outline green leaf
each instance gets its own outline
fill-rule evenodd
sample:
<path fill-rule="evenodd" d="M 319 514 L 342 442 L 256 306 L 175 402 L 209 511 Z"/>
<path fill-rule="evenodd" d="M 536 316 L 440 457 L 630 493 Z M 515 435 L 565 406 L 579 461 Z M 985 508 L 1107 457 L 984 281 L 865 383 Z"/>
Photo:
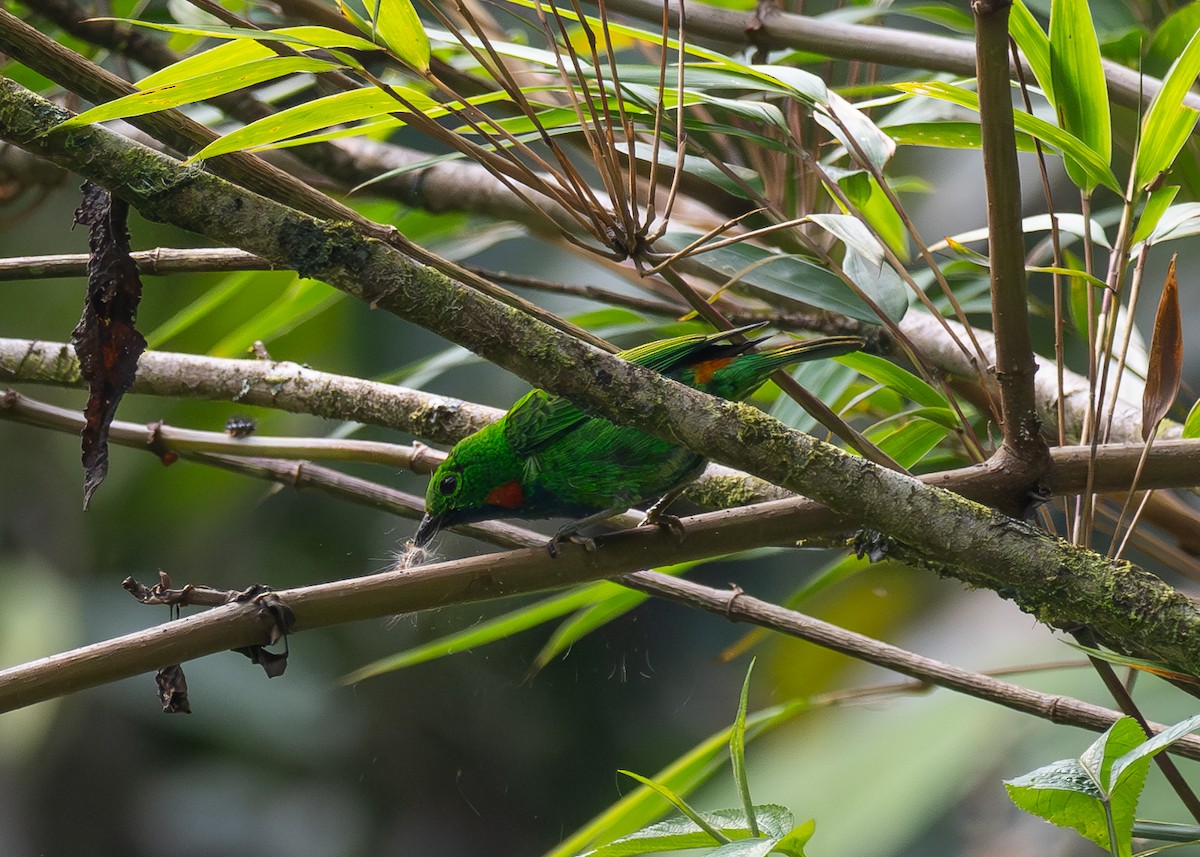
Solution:
<path fill-rule="evenodd" d="M 1184 424 L 1182 431 L 1182 437 L 1187 439 L 1200 437 L 1200 399 L 1190 409 Z"/>
<path fill-rule="evenodd" d="M 619 770 L 618 772 L 633 779 L 655 791 L 675 806 L 694 826 L 695 832 L 704 834 L 710 841 L 724 844 L 731 840 L 719 827 L 720 821 L 711 821 L 693 808 L 670 788 L 627 770 Z M 726 822 L 723 826 L 748 832 L 750 823 L 746 817 L 739 812 L 731 811 L 728 816 L 733 819 L 732 823 Z"/>
<path fill-rule="evenodd" d="M 1162 88 L 1156 93 L 1143 119 L 1138 149 L 1134 159 L 1134 174 L 1137 187 L 1143 188 L 1169 169 L 1200 117 L 1200 112 L 1182 103 L 1200 73 L 1200 31 L 1196 31 L 1183 52 L 1172 65 L 1164 79 Z"/>
<path fill-rule="evenodd" d="M 354 122 L 406 110 L 394 97 L 379 89 L 370 87 L 338 93 L 303 103 L 262 118 L 215 140 L 191 157 L 190 162 L 245 149 L 265 147 L 283 140 L 338 124 Z M 423 94 L 407 87 L 398 86 L 393 88 L 419 109 L 429 108 L 444 113 L 446 109 Z"/>
<path fill-rule="evenodd" d="M 895 152 L 895 142 L 862 112 L 835 92 L 830 91 L 827 105 L 817 105 L 813 111 L 813 119 L 828 131 L 857 159 L 861 156 L 878 170 L 882 170 Z"/>
<path fill-rule="evenodd" d="M 875 264 L 854 247 L 848 247 L 842 261 L 842 268 L 845 274 L 878 309 L 879 314 L 898 320 L 893 313 L 903 315 L 898 306 L 902 300 L 906 311 L 908 293 L 903 280 L 892 265 L 883 263 Z"/>
<path fill-rule="evenodd" d="M 946 428 L 937 423 L 923 419 L 916 419 L 905 424 L 875 442 L 878 447 L 903 467 L 910 468 L 918 463 L 941 442 L 947 433 Z"/>
<path fill-rule="evenodd" d="M 1060 232 L 1079 237 L 1089 234 L 1092 242 L 1106 248 L 1112 247 L 1102 225 L 1094 218 L 1085 218 L 1079 214 L 1065 212 L 1054 215 L 1054 219 Z M 986 240 L 988 236 L 988 231 L 986 227 L 959 233 L 930 247 L 935 251 L 951 243 L 969 243 Z M 1022 218 L 1022 230 L 1025 235 L 1052 230 L 1052 217 L 1048 214 L 1040 214 Z"/>
<path fill-rule="evenodd" d="M 1061 127 L 1095 152 L 1107 165 L 1111 159 L 1111 124 L 1107 88 L 1099 46 L 1087 0 L 1052 0 L 1050 21 L 1050 61 L 1054 103 Z M 1096 187 L 1097 179 L 1067 155 L 1066 169 L 1073 182 L 1088 194 Z"/>
<path fill-rule="evenodd" d="M 788 833 L 794 822 L 791 812 L 785 807 L 769 804 L 754 807 L 755 824 L 771 834 L 764 839 L 749 836 L 751 820 L 741 809 L 726 809 L 705 813 L 695 813 L 694 817 L 674 818 L 658 823 L 585 853 L 582 857 L 618 857 L 713 846 L 715 836 L 724 844 L 709 854 L 744 857 L 769 854 L 776 843 Z M 623 771 L 626 774 L 653 785 L 641 778 Z"/>
<path fill-rule="evenodd" d="M 1075 136 L 1054 125 L 1020 110 L 1015 110 L 1014 123 L 1017 130 L 1029 134 L 1057 150 L 1067 158 L 1074 159 L 1092 184 L 1102 184 L 1118 193 L 1122 192 L 1108 162 Z M 948 102 L 979 112 L 977 93 L 940 81 L 898 83 L 892 86 L 902 91 Z"/>
<path fill-rule="evenodd" d="M 1169 15 L 1159 24 L 1146 52 L 1142 72 L 1161 78 L 1167 73 L 1172 62 L 1184 53 L 1188 42 L 1200 27 L 1200 3 L 1190 2 L 1177 9 Z"/>
<path fill-rule="evenodd" d="M 1159 224 L 1180 189 L 1178 185 L 1167 185 L 1152 192 L 1138 218 L 1136 227 L 1131 242 L 1135 246 L 1149 237 Z"/>
<path fill-rule="evenodd" d="M 798 255 L 778 253 L 749 243 L 739 243 L 704 252 L 692 258 L 702 265 L 708 267 L 718 282 L 728 279 L 735 279 L 750 286 L 785 295 L 815 307 L 846 315 L 861 321 L 878 322 L 878 318 L 840 279 L 823 267 Z M 908 306 L 906 290 L 885 284 L 882 292 L 873 296 L 876 301 L 893 320 L 901 319 Z M 672 231 L 658 242 L 663 249 L 681 249 L 701 237 L 698 233 Z"/>
<path fill-rule="evenodd" d="M 505 613 L 461 631 L 443 636 L 429 642 L 372 662 L 344 676 L 341 680 L 343 684 L 354 684 L 366 679 L 492 643 L 553 620 L 581 607 L 629 590 L 607 581 L 576 587 L 566 592 Z"/>
<path fill-rule="evenodd" d="M 93 108 L 65 121 L 60 127 L 76 126 L 142 115 L 196 102 L 295 73 L 328 71 L 341 67 L 333 62 L 301 56 L 297 57 L 273 57 L 252 61 L 236 67 L 135 93 Z"/>
<path fill-rule="evenodd" d="M 624 796 L 544 855 L 544 857 L 575 857 L 582 848 L 595 841 L 621 836 L 648 824 L 663 813 L 663 801 L 656 793 L 644 785 Z M 705 781 L 722 766 L 730 735 L 730 728 L 720 730 L 655 774 L 654 781 L 671 786 L 677 793 L 687 793 Z M 807 699 L 798 699 L 747 716 L 747 738 L 755 738 L 810 709 Z"/>
<path fill-rule="evenodd" d="M 705 857 L 765 857 L 777 849 L 778 839 L 774 838 L 752 838 L 734 841 L 709 852 Z"/>
<path fill-rule="evenodd" d="M 540 671 L 555 657 L 588 634 L 609 623 L 643 603 L 649 597 L 643 593 L 610 583 L 611 590 L 579 610 L 576 615 L 564 621 L 538 653 L 531 668 L 531 672 Z M 718 558 L 714 557 L 676 564 L 655 569 L 658 573 L 678 576 Z M 747 551 L 738 555 L 743 559 L 753 555 L 758 551 Z M 580 325 L 594 331 L 599 322 Z M 573 323 L 581 324 L 579 318 L 572 318 Z"/>
<path fill-rule="evenodd" d="M 1021 0 L 1015 0 L 1010 11 L 1009 24 L 1010 34 L 1029 63 L 1038 84 L 1053 105 L 1053 78 L 1051 69 L 1050 42 L 1045 32 L 1029 10 Z"/>
<path fill-rule="evenodd" d="M 268 342 L 289 332 L 326 309 L 345 298 L 345 293 L 335 289 L 320 281 L 297 277 L 279 298 L 262 311 L 231 331 L 209 350 L 211 355 L 232 357 L 243 354 L 257 341 Z"/>
<path fill-rule="evenodd" d="M 636 608 L 649 597 L 643 593 L 623 588 L 601 601 L 580 609 L 575 615 L 561 623 L 534 659 L 530 672 L 537 672 L 543 669 L 557 656 L 568 649 L 578 640 Z"/>
<path fill-rule="evenodd" d="M 410 0 L 369 0 L 369 8 L 372 15 L 374 32 L 392 55 L 422 74 L 428 72 L 431 53 L 429 38 Z"/>
<path fill-rule="evenodd" d="M 754 813 L 754 805 L 751 797 L 745 763 L 745 740 L 746 718 L 750 681 L 755 662 L 752 658 L 747 670 L 740 695 L 738 710 L 730 735 L 729 746 L 734 779 L 750 824 L 749 830 L 752 837 L 757 837 L 760 833 Z"/>
<path fill-rule="evenodd" d="M 879 242 L 866 226 L 855 216 L 844 214 L 827 214 L 818 213 L 810 215 L 804 219 L 817 225 L 845 244 L 848 250 L 852 249 L 862 255 L 867 263 L 877 266 L 884 264 L 885 253 Z"/>
<path fill-rule="evenodd" d="M 237 272 L 226 277 L 217 285 L 209 289 L 201 296 L 177 312 L 170 318 L 146 335 L 148 349 L 157 349 L 174 337 L 184 332 L 201 321 L 248 285 L 261 272 Z"/>
<path fill-rule="evenodd" d="M 1131 836 L 1134 813 L 1149 763 L 1149 758 L 1132 759 L 1113 777 L 1115 763 L 1144 741 L 1145 736 L 1137 722 L 1129 717 L 1122 717 L 1077 759 L 1062 760 L 1005 783 L 1010 797 L 1019 808 L 1058 825 L 1074 829 L 1103 848 L 1110 849 L 1110 824 L 1115 834 L 1114 853 L 1127 857 L 1131 854 Z"/>
<path fill-rule="evenodd" d="M 215 28 L 206 35 L 231 39 L 226 43 L 174 63 L 147 76 L 137 83 L 138 88 L 143 90 L 223 71 L 254 60 L 279 56 L 262 41 L 278 41 L 302 52 L 318 48 L 351 48 L 357 50 L 378 50 L 377 46 L 367 40 L 332 29 L 316 26 L 299 26 L 265 31 L 250 30 L 234 35 L 237 31 Z"/>
<path fill-rule="evenodd" d="M 1129 776 L 1132 769 L 1140 761 L 1147 761 L 1182 738 L 1200 728 L 1200 714 L 1173 725 L 1128 751 L 1113 762 L 1111 767 L 1110 788 L 1114 791 L 1121 789 L 1123 781 Z"/>
<path fill-rule="evenodd" d="M 942 393 L 914 374 L 880 357 L 860 352 L 835 358 L 839 363 L 851 367 L 861 374 L 898 392 L 914 402 L 929 407 L 950 410 L 952 405 Z"/>
<path fill-rule="evenodd" d="M 816 823 L 813 818 L 793 828 L 786 836 L 780 839 L 775 848 L 776 851 L 792 857 L 806 857 L 804 848 L 814 835 Z"/>
<path fill-rule="evenodd" d="M 882 126 L 882 130 L 899 144 L 906 145 L 963 149 L 981 149 L 981 130 L 978 122 L 964 121 L 927 121 Z M 1026 134 L 1017 134 L 1016 142 L 1018 150 L 1028 152 L 1036 150 L 1032 138 Z"/>
<path fill-rule="evenodd" d="M 1188 202 L 1169 206 L 1165 212 L 1161 215 L 1157 224 L 1144 240 L 1147 245 L 1152 245 L 1184 237 L 1200 234 L 1200 203 Z"/>

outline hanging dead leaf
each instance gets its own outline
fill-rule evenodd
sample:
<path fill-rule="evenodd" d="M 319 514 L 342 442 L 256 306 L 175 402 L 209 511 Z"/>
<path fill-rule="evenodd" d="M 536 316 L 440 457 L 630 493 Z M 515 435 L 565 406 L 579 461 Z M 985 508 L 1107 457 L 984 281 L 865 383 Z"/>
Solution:
<path fill-rule="evenodd" d="M 1175 401 L 1180 387 L 1183 355 L 1182 328 L 1176 276 L 1176 257 L 1173 255 L 1157 310 L 1149 353 L 1149 362 L 1143 402 L 1142 440 L 1148 439 Z"/>
<path fill-rule="evenodd" d="M 163 713 L 192 713 L 188 696 L 188 690 L 185 676 L 179 663 L 161 668 L 156 674 L 156 680 Z"/>
<path fill-rule="evenodd" d="M 84 412 L 85 426 L 82 432 L 82 461 L 85 472 L 84 505 L 86 510 L 93 493 L 106 476 L 108 467 L 108 430 L 121 397 L 132 385 L 138 360 L 147 342 L 134 325 L 142 289 L 137 266 L 131 256 L 126 221 L 129 206 L 90 181 L 83 185 L 83 200 L 75 215 L 76 222 L 88 226 L 89 232 L 88 286 L 82 316 L 72 335 L 72 341 L 89 394 Z"/>

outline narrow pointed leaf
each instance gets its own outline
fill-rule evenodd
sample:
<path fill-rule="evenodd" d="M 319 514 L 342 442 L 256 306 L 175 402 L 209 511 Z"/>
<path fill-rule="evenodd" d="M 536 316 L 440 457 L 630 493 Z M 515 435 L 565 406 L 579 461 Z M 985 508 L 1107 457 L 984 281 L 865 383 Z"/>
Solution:
<path fill-rule="evenodd" d="M 142 115 L 196 102 L 296 73 L 329 71 L 341 67 L 329 61 L 300 56 L 296 57 L 274 57 L 253 61 L 231 69 L 131 94 L 88 110 L 64 122 L 62 126 L 74 126 Z"/>
<path fill-rule="evenodd" d="M 1107 164 L 1111 158 L 1111 125 L 1108 94 L 1099 46 L 1087 0 L 1054 0 L 1051 6 L 1050 29 L 1050 58 L 1054 103 L 1061 126 L 1093 151 Z M 1073 182 L 1089 194 L 1098 182 L 1069 155 L 1066 160 L 1067 171 Z"/>
<path fill-rule="evenodd" d="M 1149 353 L 1149 366 L 1143 399 L 1142 432 L 1143 440 L 1148 439 L 1175 401 L 1180 388 L 1183 356 L 1182 325 L 1176 277 L 1176 260 L 1174 256 L 1171 261 L 1156 315 Z"/>
<path fill-rule="evenodd" d="M 746 718 L 750 681 L 755 662 L 752 658 L 746 673 L 740 695 L 738 710 L 731 732 L 729 745 L 734 779 L 750 824 L 750 835 L 756 837 L 760 834 L 754 812 L 754 806 L 751 797 L 745 763 L 745 740 Z"/>
<path fill-rule="evenodd" d="M 1159 174 L 1169 169 L 1193 129 L 1200 113 L 1182 103 L 1200 73 L 1200 30 L 1191 38 L 1183 52 L 1173 64 L 1164 79 L 1162 87 L 1154 97 L 1143 119 L 1139 145 L 1134 164 L 1135 180 L 1139 188 L 1153 182 Z"/>
<path fill-rule="evenodd" d="M 1172 203 L 1180 188 L 1176 185 L 1167 185 L 1151 193 L 1137 220 L 1137 224 L 1131 241 L 1136 251 L 1136 245 L 1150 237 L 1156 229 Z"/>
<path fill-rule="evenodd" d="M 1009 30 L 1018 47 L 1029 63 L 1037 83 L 1050 101 L 1054 103 L 1049 38 L 1032 14 L 1021 0 L 1016 0 L 1012 6 L 1009 19 Z"/>
<path fill-rule="evenodd" d="M 279 55 L 262 41 L 279 41 L 301 52 L 319 48 L 351 48 L 355 50 L 378 51 L 378 46 L 364 39 L 324 27 L 312 26 L 299 26 L 265 31 L 249 31 L 235 38 L 230 34 L 217 31 L 211 35 L 233 39 L 226 43 L 181 60 L 149 75 L 137 83 L 138 89 L 146 89 L 218 72 L 244 64 L 252 60 L 273 57 Z M 259 38 L 251 38 L 250 33 L 256 33 Z"/>
<path fill-rule="evenodd" d="M 731 838 L 720 831 L 715 824 L 693 808 L 670 788 L 627 770 L 618 771 L 655 791 L 670 802 L 700 830 L 714 842 L 722 844 L 729 842 Z M 743 816 L 742 823 L 748 830 L 748 822 Z"/>
<path fill-rule="evenodd" d="M 1120 194 L 1121 190 L 1108 162 L 1086 144 L 1070 133 L 1048 122 L 1018 109 L 1014 114 L 1014 123 L 1017 130 L 1031 135 L 1057 150 L 1067 158 L 1074 159 L 1085 172 L 1090 182 L 1104 185 Z M 898 83 L 893 86 L 899 90 L 957 104 L 977 112 L 979 108 L 977 93 L 947 83 L 938 81 Z"/>
<path fill-rule="evenodd" d="M 341 681 L 345 684 L 353 684 L 372 677 L 492 643 L 553 620 L 596 600 L 625 590 L 613 583 L 602 582 L 574 588 L 564 593 L 546 598 L 467 628 L 370 663 L 343 677 Z"/>
<path fill-rule="evenodd" d="M 373 13 L 375 33 L 392 55 L 421 73 L 428 72 L 431 52 L 429 39 L 419 18 L 410 0 L 374 0 L 370 5 Z"/>
<path fill-rule="evenodd" d="M 945 395 L 914 374 L 882 358 L 860 352 L 835 358 L 839 363 L 851 367 L 861 374 L 898 392 L 915 402 L 928 407 L 950 409 L 951 404 Z"/>
<path fill-rule="evenodd" d="M 662 816 L 664 800 L 648 787 L 641 786 L 624 796 L 548 852 L 542 857 L 574 857 L 589 844 L 625 835 Z M 678 793 L 688 793 L 712 776 L 723 764 L 723 756 L 728 744 L 731 729 L 723 729 L 714 734 L 655 774 L 655 782 L 668 785 Z M 810 709 L 808 700 L 794 700 L 747 716 L 747 738 L 755 738 Z"/>
<path fill-rule="evenodd" d="M 947 429 L 940 424 L 922 419 L 918 419 L 907 423 L 876 442 L 878 447 L 903 467 L 910 468 L 917 464 L 936 447 L 947 434 Z"/>
<path fill-rule="evenodd" d="M 259 148 L 333 125 L 361 121 L 405 109 L 396 99 L 384 91 L 371 87 L 338 93 L 303 103 L 263 118 L 229 133 L 214 141 L 189 159 L 194 161 L 244 149 Z M 444 109 L 421 93 L 406 87 L 393 87 L 418 108 L 437 107 L 444 113 Z"/>

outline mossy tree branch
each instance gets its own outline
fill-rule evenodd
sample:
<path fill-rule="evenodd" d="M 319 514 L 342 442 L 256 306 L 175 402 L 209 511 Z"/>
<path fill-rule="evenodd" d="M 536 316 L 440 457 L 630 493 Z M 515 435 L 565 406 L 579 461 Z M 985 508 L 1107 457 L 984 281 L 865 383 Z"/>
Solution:
<path fill-rule="evenodd" d="M 486 295 L 462 287 L 349 224 L 320 221 L 240 189 L 201 170 L 187 168 L 98 127 L 55 128 L 67 114 L 8 80 L 0 83 L 0 128 L 6 140 L 87 176 L 128 201 L 143 214 L 242 248 L 309 277 L 319 278 L 374 306 L 422 325 L 545 388 L 568 397 L 597 414 L 645 430 L 810 497 L 904 545 L 908 557 L 939 572 L 1002 593 L 1049 625 L 1089 626 L 1102 641 L 1185 673 L 1200 673 L 1200 613 L 1191 601 L 1152 575 L 1126 563 L 1114 563 L 959 496 L 878 467 L 789 428 L 748 405 L 715 399 L 575 340 Z M 614 549 L 591 559 L 590 569 L 616 561 Z"/>

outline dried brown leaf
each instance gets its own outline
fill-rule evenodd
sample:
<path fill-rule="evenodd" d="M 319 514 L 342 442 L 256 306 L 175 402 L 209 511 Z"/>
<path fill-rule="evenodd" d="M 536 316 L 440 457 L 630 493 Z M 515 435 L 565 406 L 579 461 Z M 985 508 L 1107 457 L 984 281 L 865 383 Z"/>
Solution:
<path fill-rule="evenodd" d="M 108 467 L 108 430 L 121 397 L 132 385 L 138 360 L 147 343 L 135 324 L 142 288 L 136 264 L 131 256 L 126 221 L 129 205 L 88 181 L 83 187 L 83 200 L 75 215 L 76 222 L 89 228 L 88 286 L 82 316 L 72 335 L 72 340 L 89 393 L 84 412 L 85 426 L 82 432 L 82 461 L 85 472 L 84 505 L 86 510 L 93 493 L 106 476 Z"/>
<path fill-rule="evenodd" d="M 1176 258 L 1173 255 L 1157 310 L 1149 353 L 1149 363 L 1143 402 L 1142 440 L 1148 439 L 1175 401 L 1180 387 L 1183 355 L 1182 326 L 1176 276 Z"/>

